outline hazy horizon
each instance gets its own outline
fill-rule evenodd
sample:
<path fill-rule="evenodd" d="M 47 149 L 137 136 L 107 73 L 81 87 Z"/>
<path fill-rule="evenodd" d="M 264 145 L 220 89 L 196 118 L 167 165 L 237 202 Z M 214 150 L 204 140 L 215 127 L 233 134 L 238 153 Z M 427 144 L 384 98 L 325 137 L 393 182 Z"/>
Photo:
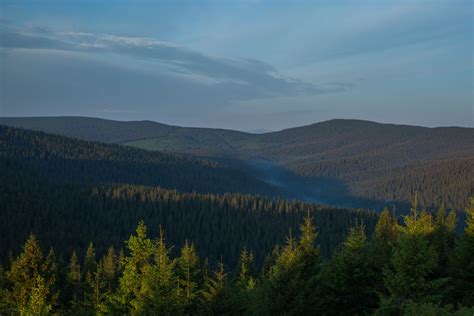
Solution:
<path fill-rule="evenodd" d="M 430 127 L 449 126 L 474 127 L 473 33 L 472 22 L 473 3 L 469 1 L 393 1 L 381 2 L 327 1 L 290 3 L 281 1 L 203 1 L 198 5 L 191 2 L 107 1 L 54 1 L 28 2 L 7 0 L 2 3 L 0 19 L 1 57 L 0 116 L 84 116 L 118 120 L 151 120 L 170 125 L 234 129 L 246 131 L 259 129 L 278 130 L 311 124 L 332 119 L 357 119 L 387 123 Z"/>
<path fill-rule="evenodd" d="M 474 127 L 470 126 L 447 125 L 431 126 L 409 124 L 369 120 L 350 118 L 336 118 L 313 122 L 311 123 L 286 127 L 273 129 L 260 128 L 240 129 L 231 128 L 194 125 L 179 125 L 151 119 L 113 119 L 105 117 L 94 116 L 64 116 L 60 115 L 54 116 L 0 116 L 0 119 L 5 118 L 17 119 L 54 118 L 79 118 L 92 119 L 107 120 L 121 122 L 152 122 L 171 126 L 188 128 L 219 129 L 230 130 L 255 134 L 261 134 L 281 131 L 289 129 L 308 126 L 331 121 L 356 121 L 367 122 L 386 125 L 405 126 L 409 126 L 427 128 L 465 128 L 472 129 Z"/>

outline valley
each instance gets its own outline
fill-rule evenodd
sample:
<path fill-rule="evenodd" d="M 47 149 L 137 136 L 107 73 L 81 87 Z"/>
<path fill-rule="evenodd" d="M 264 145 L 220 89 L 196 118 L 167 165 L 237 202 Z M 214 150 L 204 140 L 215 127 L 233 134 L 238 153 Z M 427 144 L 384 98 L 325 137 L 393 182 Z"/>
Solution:
<path fill-rule="evenodd" d="M 42 131 L 87 140 L 120 144 L 147 150 L 184 154 L 213 159 L 227 159 L 246 172 L 248 167 L 259 174 L 262 179 L 285 189 L 290 196 L 296 194 L 298 198 L 345 206 L 381 208 L 385 205 L 410 204 L 415 192 L 419 193 L 420 203 L 426 207 L 438 207 L 442 205 L 451 208 L 462 209 L 468 205 L 469 197 L 474 191 L 474 129 L 453 127 L 431 128 L 377 123 L 357 120 L 334 120 L 270 133 L 254 134 L 220 129 L 176 127 L 149 121 L 124 122 L 82 117 L 43 117 L 39 118 L 0 118 L 0 124 Z"/>

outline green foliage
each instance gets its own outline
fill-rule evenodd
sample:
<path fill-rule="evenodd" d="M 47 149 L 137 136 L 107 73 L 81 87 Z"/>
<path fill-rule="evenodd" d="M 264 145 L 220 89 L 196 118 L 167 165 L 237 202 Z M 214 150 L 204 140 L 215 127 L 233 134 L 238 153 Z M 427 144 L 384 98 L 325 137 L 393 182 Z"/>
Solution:
<path fill-rule="evenodd" d="M 348 235 L 329 259 L 321 258 L 316 243 L 317 235 L 311 212 L 307 213 L 296 237 L 290 232 L 284 244 L 276 247 L 271 258 L 261 273 L 256 273 L 253 253 L 244 248 L 240 253 L 238 263 L 234 273 L 225 270 L 222 258 L 212 273 L 207 258 L 201 266 L 198 254 L 193 244 L 186 241 L 178 251 L 167 245 L 162 228 L 157 239 L 151 239 L 143 220 L 139 223 L 134 234 L 125 242 L 126 251 L 120 251 L 118 256 L 113 247 L 109 247 L 105 256 L 96 258 L 94 246 L 90 242 L 82 262 L 74 250 L 68 264 L 61 263 L 52 249 L 44 258 L 36 236 L 32 235 L 27 239 L 20 254 L 13 258 L 6 273 L 0 268 L 0 314 L 39 315 L 59 314 L 96 315 L 115 314 L 146 315 L 188 315 L 192 314 L 213 315 L 369 315 L 469 315 L 473 314 L 471 272 L 473 231 L 474 211 L 469 208 L 465 231 L 457 245 L 452 242 L 455 218 L 440 209 L 435 221 L 429 213 L 419 212 L 414 208 L 401 225 L 386 210 L 381 215 L 372 238 L 368 240 L 364 225 L 358 225 L 350 229 Z M 450 269 L 441 269 L 442 255 L 448 255 Z M 384 264 L 383 255 L 390 261 Z"/>
<path fill-rule="evenodd" d="M 465 316 L 469 316 L 473 315 L 474 311 L 474 306 L 473 308 L 461 307 L 460 309 L 456 310 L 453 309 L 453 306 L 447 305 L 445 306 L 441 306 L 437 304 L 431 303 L 415 303 L 411 301 L 404 305 L 403 311 L 403 315 L 410 316 L 445 316 L 450 315 Z"/>
<path fill-rule="evenodd" d="M 384 277 L 385 281 L 385 285 L 388 290 L 389 296 L 383 298 L 383 309 L 392 310 L 396 310 L 411 302 L 418 303 L 439 303 L 446 294 L 447 290 L 447 284 L 449 280 L 446 276 L 437 274 L 440 261 L 440 256 L 438 250 L 435 245 L 431 240 L 435 231 L 435 227 L 431 215 L 425 212 L 418 212 L 417 208 L 416 197 L 411 215 L 404 217 L 405 225 L 401 227 L 401 234 L 394 249 L 389 268 L 385 269 Z"/>
<path fill-rule="evenodd" d="M 374 271 L 371 270 L 370 260 L 364 226 L 359 226 L 351 229 L 350 233 L 343 245 L 333 256 L 329 262 L 324 265 L 318 278 L 319 284 L 315 299 L 315 310 L 324 313 L 328 310 L 332 310 L 337 314 L 361 314 L 370 312 L 377 307 L 377 296 L 375 291 L 376 277 Z"/>
<path fill-rule="evenodd" d="M 453 299 L 458 301 L 467 306 L 474 306 L 474 197 L 471 200 L 471 207 L 466 210 L 467 216 L 464 232 L 455 250 L 454 255 L 451 259 L 451 273 L 453 277 L 452 284 L 454 288 L 453 293 Z"/>
<path fill-rule="evenodd" d="M 200 274 L 199 259 L 193 244 L 190 245 L 186 240 L 184 245 L 181 249 L 181 255 L 177 260 L 178 294 L 186 312 L 189 313 L 196 309 L 197 300 L 199 299 L 200 293 L 198 290 L 198 282 Z"/>
<path fill-rule="evenodd" d="M 52 308 L 50 304 L 48 304 L 48 297 L 49 291 L 45 284 L 44 280 L 39 274 L 35 280 L 31 287 L 27 303 L 24 305 L 18 307 L 19 315 L 48 315 Z"/>
<path fill-rule="evenodd" d="M 312 125 L 259 135 L 219 129 L 178 128 L 149 121 L 135 122 L 121 122 L 91 118 L 69 117 L 55 118 L 1 118 L 0 123 L 88 140 L 129 145 L 145 149 L 224 157 L 239 157 L 244 159 L 257 156 L 283 164 L 293 172 L 307 177 L 328 178 L 342 180 L 348 185 L 352 194 L 370 199 L 409 202 L 412 197 L 414 189 L 424 193 L 420 200 L 423 206 L 440 205 L 444 202 L 447 207 L 460 209 L 466 206 L 472 190 L 472 180 L 474 176 L 474 164 L 472 144 L 474 140 L 472 129 L 449 128 L 431 129 L 420 127 L 385 124 L 356 120 L 333 120 Z"/>
<path fill-rule="evenodd" d="M 45 315 L 50 311 L 53 302 L 53 298 L 50 289 L 54 284 L 55 280 L 52 271 L 51 255 L 48 260 L 45 261 L 38 241 L 35 235 L 30 235 L 23 247 L 23 251 L 11 264 L 10 269 L 7 273 L 7 279 L 11 286 L 11 291 L 1 291 L 6 295 L 7 303 L 5 306 L 7 310 L 15 310 L 22 315 L 32 315 L 30 314 Z M 48 277 L 47 281 L 44 277 Z"/>
<path fill-rule="evenodd" d="M 300 227 L 300 237 L 298 241 L 292 236 L 291 229 L 284 246 L 275 248 L 274 253 L 274 262 L 267 273 L 260 288 L 258 288 L 255 295 L 257 301 L 253 303 L 252 308 L 256 314 L 272 314 L 279 313 L 297 315 L 303 313 L 308 313 L 312 306 L 309 303 L 315 283 L 315 277 L 319 269 L 319 250 L 315 245 L 317 235 L 315 229 L 312 218 L 309 211 L 303 223 Z"/>

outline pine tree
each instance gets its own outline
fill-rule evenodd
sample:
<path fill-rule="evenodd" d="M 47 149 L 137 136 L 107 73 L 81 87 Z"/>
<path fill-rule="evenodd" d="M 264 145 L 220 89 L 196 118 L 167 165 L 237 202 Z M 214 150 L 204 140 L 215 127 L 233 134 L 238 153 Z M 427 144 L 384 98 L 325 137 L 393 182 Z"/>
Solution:
<path fill-rule="evenodd" d="M 178 277 L 179 287 L 178 287 L 180 299 L 183 303 L 187 312 L 191 312 L 195 308 L 194 304 L 196 301 L 198 294 L 198 277 L 200 273 L 199 264 L 199 259 L 196 252 L 194 245 L 190 245 L 186 239 L 184 246 L 181 249 L 181 254 L 177 261 Z"/>
<path fill-rule="evenodd" d="M 205 314 L 211 314 L 216 315 L 230 313 L 232 308 L 232 298 L 230 297 L 231 293 L 228 288 L 227 273 L 225 272 L 224 265 L 221 258 L 218 264 L 218 269 L 214 272 L 212 276 L 208 277 L 207 281 L 205 282 L 206 286 L 203 291 L 203 295 L 206 301 L 206 309 Z"/>
<path fill-rule="evenodd" d="M 95 249 L 92 242 L 90 242 L 87 249 L 84 259 L 82 275 L 83 275 L 83 293 L 84 307 L 88 310 L 92 311 L 97 309 L 98 305 L 98 296 L 102 296 L 102 287 L 97 285 L 101 285 L 103 281 L 102 278 L 102 274 L 99 267 L 97 266 L 95 254 Z"/>
<path fill-rule="evenodd" d="M 52 247 L 49 252 L 44 261 L 43 268 L 45 286 L 49 291 L 51 299 L 51 305 L 53 308 L 59 305 L 59 295 L 61 290 L 58 286 L 59 273 L 59 269 L 57 260 L 56 255 Z"/>
<path fill-rule="evenodd" d="M 112 307 L 118 311 L 127 312 L 133 314 L 140 314 L 145 312 L 151 295 L 146 279 L 150 273 L 152 260 L 155 252 L 155 244 L 148 238 L 146 233 L 147 229 L 143 221 L 141 221 L 136 230 L 136 235 L 132 235 L 126 243 L 130 255 L 123 258 L 123 273 L 119 281 L 119 291 L 113 301 L 117 304 Z"/>
<path fill-rule="evenodd" d="M 271 273 L 274 278 L 278 278 L 278 276 L 283 274 L 290 270 L 291 268 L 295 267 L 298 262 L 300 258 L 300 254 L 297 240 L 294 238 L 290 229 L 288 237 L 287 237 L 285 245 L 280 249 L 282 250 L 277 250 L 277 256 L 276 261 L 274 265 L 271 270 Z"/>
<path fill-rule="evenodd" d="M 380 213 L 379 218 L 377 224 L 375 228 L 374 237 L 378 242 L 382 242 L 386 244 L 391 244 L 393 245 L 396 241 L 398 234 L 398 224 L 396 218 L 391 216 L 389 212 L 388 208 L 384 208 L 384 210 Z"/>
<path fill-rule="evenodd" d="M 7 288 L 7 280 L 6 273 L 5 273 L 3 265 L 0 264 L 0 314 L 4 314 L 11 313 L 12 309 L 9 305 L 8 296 L 9 294 Z"/>
<path fill-rule="evenodd" d="M 107 300 L 112 292 L 108 288 L 108 284 L 104 276 L 104 270 L 101 263 L 96 264 L 96 271 L 94 271 L 90 277 L 89 284 L 90 289 L 88 299 L 88 310 L 97 314 L 102 314 L 108 312 Z"/>
<path fill-rule="evenodd" d="M 323 265 L 321 272 L 318 278 L 317 289 L 315 297 L 316 298 L 314 310 L 320 313 L 326 313 L 328 310 L 335 314 L 341 314 L 356 315 L 369 313 L 377 307 L 377 296 L 375 290 L 376 279 L 375 274 L 370 263 L 369 253 L 367 249 L 367 239 L 365 233 L 365 227 L 361 225 L 351 229 L 349 234 L 339 250 L 334 253 L 330 261 Z"/>
<path fill-rule="evenodd" d="M 383 277 L 383 271 L 388 268 L 389 263 L 392 256 L 393 250 L 398 238 L 400 228 L 395 217 L 390 215 L 389 211 L 386 207 L 380 214 L 373 236 L 372 240 L 369 245 L 369 263 L 374 274 L 375 280 L 375 291 L 382 295 L 388 295 L 387 289 L 385 287 Z"/>
<path fill-rule="evenodd" d="M 312 256 L 319 257 L 319 249 L 315 247 L 315 242 L 317 238 L 317 234 L 315 230 L 315 226 L 314 226 L 312 218 L 308 210 L 308 212 L 303 222 L 300 226 L 300 230 L 301 234 L 299 242 L 299 247 L 302 252 L 304 256 Z"/>
<path fill-rule="evenodd" d="M 103 273 L 103 277 L 107 284 L 107 289 L 110 294 L 114 288 L 115 290 L 116 284 L 116 280 L 118 269 L 118 259 L 116 255 L 115 251 L 113 247 L 109 247 L 106 255 L 100 260 L 101 269 Z"/>
<path fill-rule="evenodd" d="M 170 252 L 171 248 L 168 248 L 165 242 L 164 231 L 160 225 L 160 235 L 155 248 L 154 261 L 151 267 L 151 272 L 145 279 L 146 285 L 153 298 L 150 307 L 153 312 L 161 314 L 173 314 L 180 313 L 182 307 L 179 300 L 179 292 L 178 279 L 175 273 L 176 261 L 170 257 Z"/>
<path fill-rule="evenodd" d="M 240 290 L 244 291 L 253 289 L 256 285 L 256 281 L 253 275 L 254 263 L 254 257 L 252 253 L 248 251 L 245 247 L 240 254 L 239 267 L 239 272 L 237 282 L 237 286 Z"/>
<path fill-rule="evenodd" d="M 315 240 L 317 236 L 313 222 L 309 212 L 300 228 L 300 236 L 299 240 L 295 240 L 290 232 L 285 244 L 282 248 L 275 251 L 276 259 L 274 264 L 270 269 L 262 286 L 257 295 L 262 302 L 259 306 L 253 306 L 259 310 L 255 313 L 261 313 L 265 311 L 269 311 L 269 313 L 302 314 L 310 312 L 312 291 L 314 290 L 316 280 L 313 276 L 317 274 L 319 267 L 319 250 L 315 245 Z"/>
<path fill-rule="evenodd" d="M 95 250 L 94 246 L 92 242 L 90 242 L 87 249 L 84 259 L 83 270 L 84 279 L 86 280 L 91 278 L 93 273 L 96 271 L 96 259 Z"/>
<path fill-rule="evenodd" d="M 124 271 L 119 281 L 119 291 L 115 301 L 120 306 L 115 306 L 123 311 L 127 311 L 132 314 L 145 314 L 149 313 L 168 314 L 179 313 L 180 309 L 176 286 L 177 282 L 174 270 L 176 262 L 169 255 L 170 250 L 165 243 L 163 230 L 160 227 L 160 238 L 156 242 L 149 239 L 146 235 L 147 228 L 143 222 L 140 222 L 136 231 L 136 236 L 131 236 L 127 243 L 127 247 L 131 255 L 124 259 Z"/>
<path fill-rule="evenodd" d="M 31 234 L 28 238 L 23 247 L 23 252 L 11 263 L 11 267 L 7 274 L 7 279 L 12 285 L 12 289 L 8 296 L 14 309 L 21 314 L 27 314 L 28 311 L 45 313 L 51 309 L 51 299 L 49 296 L 49 288 L 45 285 L 53 283 L 49 280 L 45 281 L 43 267 L 43 255 L 38 241 L 35 235 Z"/>
<path fill-rule="evenodd" d="M 436 248 L 430 241 L 433 235 L 435 228 L 431 215 L 425 212 L 418 212 L 417 207 L 416 198 L 410 215 L 405 217 L 405 226 L 401 228 L 401 233 L 394 250 L 391 260 L 390 268 L 386 269 L 384 279 L 386 288 L 387 288 L 390 296 L 384 298 L 380 313 L 386 313 L 390 311 L 398 310 L 409 302 L 422 303 L 439 303 L 446 293 L 447 278 L 437 276 L 436 272 L 439 266 L 439 254 Z"/>
<path fill-rule="evenodd" d="M 435 247 L 438 254 L 438 266 L 435 272 L 435 277 L 440 278 L 447 278 L 448 276 L 449 261 L 452 256 L 456 239 L 456 231 L 455 233 L 457 219 L 456 212 L 453 210 L 447 213 L 443 205 L 442 207 L 438 209 L 435 220 L 435 229 L 430 241 Z"/>
<path fill-rule="evenodd" d="M 41 275 L 37 275 L 34 282 L 29 295 L 28 300 L 26 305 L 19 307 L 19 315 L 48 315 L 52 309 L 51 305 L 48 301 L 49 290 L 46 286 L 45 281 Z"/>
<path fill-rule="evenodd" d="M 474 307 L 474 196 L 471 200 L 471 207 L 466 210 L 467 215 L 465 228 L 458 245 L 456 247 L 453 258 L 451 260 L 451 265 L 450 274 L 453 278 L 452 282 L 454 289 L 453 298 L 454 302 L 460 302 L 464 305 Z"/>
<path fill-rule="evenodd" d="M 79 308 L 82 301 L 82 277 L 80 264 L 77 256 L 76 251 L 73 251 L 69 262 L 67 275 L 67 279 L 69 291 L 70 304 L 75 308 Z"/>

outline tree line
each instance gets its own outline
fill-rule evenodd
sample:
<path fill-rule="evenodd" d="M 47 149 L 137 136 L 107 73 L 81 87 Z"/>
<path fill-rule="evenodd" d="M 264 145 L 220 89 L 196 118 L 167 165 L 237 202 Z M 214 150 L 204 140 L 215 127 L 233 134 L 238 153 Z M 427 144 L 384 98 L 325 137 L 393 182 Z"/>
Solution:
<path fill-rule="evenodd" d="M 32 234 L 27 239 L 20 254 L 12 257 L 7 267 L 0 269 L 0 313 L 27 315 L 60 314 L 64 313 L 82 315 L 99 314 L 166 315 L 219 315 L 223 314 L 288 315 L 320 314 L 325 315 L 472 315 L 474 308 L 474 198 L 461 236 L 455 234 L 456 215 L 442 208 L 435 214 L 419 211 L 415 202 L 410 213 L 400 221 L 386 209 L 380 214 L 374 233 L 368 238 L 364 225 L 360 223 L 351 227 L 345 239 L 328 259 L 321 258 L 317 232 L 311 212 L 306 213 L 296 238 L 290 230 L 285 241 L 275 247 L 259 270 L 255 265 L 255 253 L 244 248 L 240 252 L 238 264 L 235 269 L 230 269 L 220 260 L 212 265 L 208 259 L 201 260 L 193 243 L 186 241 L 174 255 L 162 228 L 157 239 L 151 238 L 143 220 L 126 242 L 122 251 L 111 246 L 100 259 L 96 254 L 94 244 L 90 243 L 83 258 L 73 251 L 66 262 L 52 249 L 45 255 L 36 236 Z"/>

